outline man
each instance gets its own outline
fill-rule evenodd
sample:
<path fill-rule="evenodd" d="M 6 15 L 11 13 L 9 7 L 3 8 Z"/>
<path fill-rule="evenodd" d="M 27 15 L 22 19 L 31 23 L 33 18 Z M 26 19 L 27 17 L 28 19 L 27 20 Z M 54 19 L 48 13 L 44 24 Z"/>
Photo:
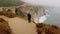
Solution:
<path fill-rule="evenodd" d="M 15 8 L 15 12 L 18 16 L 17 10 L 18 12 L 18 8 Z"/>
<path fill-rule="evenodd" d="M 29 13 L 27 14 L 28 18 L 28 21 L 30 24 L 31 20 L 31 14 Z"/>

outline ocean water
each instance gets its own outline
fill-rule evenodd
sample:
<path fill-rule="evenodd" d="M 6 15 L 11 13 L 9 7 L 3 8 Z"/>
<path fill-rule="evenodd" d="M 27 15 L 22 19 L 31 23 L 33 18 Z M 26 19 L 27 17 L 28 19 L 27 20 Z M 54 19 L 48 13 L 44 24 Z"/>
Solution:
<path fill-rule="evenodd" d="M 60 7 L 55 7 L 53 8 L 45 8 L 48 10 L 48 14 L 51 16 L 46 18 L 48 19 L 45 21 L 46 23 L 55 25 L 60 27 Z"/>

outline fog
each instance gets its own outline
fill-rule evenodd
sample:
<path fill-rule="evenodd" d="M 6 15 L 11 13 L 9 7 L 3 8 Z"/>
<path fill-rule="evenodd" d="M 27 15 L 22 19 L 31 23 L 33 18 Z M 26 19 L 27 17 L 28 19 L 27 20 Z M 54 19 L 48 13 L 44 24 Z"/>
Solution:
<path fill-rule="evenodd" d="M 38 5 L 42 6 L 40 5 L 45 6 L 51 6 L 56 7 L 60 7 L 60 0 L 21 0 L 21 1 L 31 4 L 35 6 L 40 6 Z"/>

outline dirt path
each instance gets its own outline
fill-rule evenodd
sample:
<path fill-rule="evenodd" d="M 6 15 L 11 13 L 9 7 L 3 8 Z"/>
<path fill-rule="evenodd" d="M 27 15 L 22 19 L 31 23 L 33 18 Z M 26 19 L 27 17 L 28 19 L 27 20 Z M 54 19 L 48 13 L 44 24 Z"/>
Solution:
<path fill-rule="evenodd" d="M 25 20 L 17 17 L 13 18 L 11 18 L 1 17 L 8 21 L 9 24 L 12 29 L 13 33 L 16 34 L 38 34 L 36 32 L 36 28 L 34 23 L 29 23 Z"/>

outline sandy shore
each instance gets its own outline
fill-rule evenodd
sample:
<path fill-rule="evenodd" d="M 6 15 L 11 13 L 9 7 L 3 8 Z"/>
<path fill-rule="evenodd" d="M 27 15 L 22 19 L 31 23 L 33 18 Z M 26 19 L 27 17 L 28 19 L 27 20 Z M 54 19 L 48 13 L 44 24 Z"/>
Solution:
<path fill-rule="evenodd" d="M 29 22 L 21 18 L 16 17 L 14 18 L 8 18 L 4 16 L 0 16 L 0 18 L 2 18 L 6 20 L 6 22 L 7 20 L 9 24 L 12 29 L 13 33 L 16 34 L 37 34 L 36 29 L 36 27 L 34 23 L 27 23 Z"/>

